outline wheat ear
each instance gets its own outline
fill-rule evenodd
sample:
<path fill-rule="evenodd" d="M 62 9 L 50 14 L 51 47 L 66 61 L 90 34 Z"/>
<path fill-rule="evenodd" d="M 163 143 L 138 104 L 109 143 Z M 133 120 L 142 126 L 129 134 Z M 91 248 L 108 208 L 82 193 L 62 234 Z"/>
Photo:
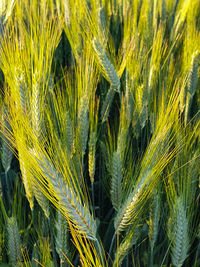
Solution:
<path fill-rule="evenodd" d="M 95 164 L 96 156 L 95 158 L 96 144 L 96 134 L 95 132 L 91 132 L 90 134 L 89 147 L 89 156 L 88 154 L 89 160 L 89 174 L 91 182 L 92 184 L 94 181 L 95 168 Z"/>
<path fill-rule="evenodd" d="M 2 143 L 2 156 L 1 154 L 2 163 L 5 173 L 6 174 L 7 174 L 11 166 L 12 158 L 13 158 L 13 154 L 10 148 L 5 140 L 3 140 Z"/>
<path fill-rule="evenodd" d="M 49 202 L 45 195 L 39 190 L 38 189 L 34 184 L 33 182 L 32 187 L 34 195 L 34 196 L 36 199 L 38 203 L 42 209 L 46 217 L 49 218 L 50 212 Z"/>
<path fill-rule="evenodd" d="M 55 235 L 56 250 L 59 256 L 61 263 L 65 261 L 65 256 L 64 258 L 63 252 L 68 258 L 70 254 L 69 239 L 69 231 L 67 227 L 67 222 L 65 218 L 64 218 L 60 212 L 59 211 L 57 215 L 56 226 L 56 237 Z"/>
<path fill-rule="evenodd" d="M 121 232 L 125 230 L 128 226 L 132 224 L 132 221 L 138 217 L 139 212 L 141 208 L 144 204 L 143 202 L 146 189 L 145 191 L 145 188 L 147 187 L 139 187 L 135 189 L 133 195 L 132 193 L 124 204 L 119 210 L 114 222 L 115 226 L 116 232 Z"/>
<path fill-rule="evenodd" d="M 153 266 L 153 255 L 155 243 L 157 239 L 159 229 L 160 211 L 160 196 L 158 192 L 153 194 L 152 201 L 150 206 L 149 223 L 148 221 L 149 227 L 149 234 L 148 232 L 150 244 L 151 249 L 150 258 L 151 266 Z"/>
<path fill-rule="evenodd" d="M 40 137 L 41 131 L 41 117 L 40 100 L 40 93 L 39 82 L 35 79 L 37 79 L 37 77 L 33 77 L 32 92 L 31 104 L 32 120 L 32 124 L 33 130 L 34 130 L 37 137 Z"/>
<path fill-rule="evenodd" d="M 188 225 L 188 220 L 185 208 L 183 203 L 183 199 L 180 197 L 178 197 L 175 202 L 174 209 L 169 220 L 168 225 L 168 236 L 172 243 L 171 250 L 171 256 L 172 262 L 174 266 L 178 267 L 182 266 L 182 265 L 186 259 L 189 248 L 189 244 Z"/>
<path fill-rule="evenodd" d="M 21 153 L 19 148 L 18 152 L 19 150 L 19 158 L 21 174 L 22 175 L 22 179 L 24 186 L 26 194 L 26 196 L 29 202 L 31 210 L 33 208 L 34 204 L 34 196 L 33 192 L 32 183 L 30 179 L 28 172 L 27 174 L 27 169 L 26 165 L 23 159 L 23 155 Z"/>
<path fill-rule="evenodd" d="M 108 91 L 106 95 L 106 97 L 103 103 L 103 105 L 101 111 L 101 118 L 102 122 L 105 122 L 109 115 L 111 105 L 113 101 L 115 94 L 115 90 L 111 87 L 113 86 L 111 86 Z"/>
<path fill-rule="evenodd" d="M 19 262 L 21 258 L 21 253 L 20 249 L 21 247 L 20 236 L 17 224 L 15 217 L 12 217 L 7 219 L 7 224 L 8 242 L 8 252 L 10 260 L 12 264 L 12 266 L 16 266 Z"/>
<path fill-rule="evenodd" d="M 112 161 L 112 174 L 111 191 L 111 199 L 113 206 L 115 210 L 118 210 L 121 205 L 122 191 L 121 193 L 122 187 L 122 169 L 121 164 L 120 153 L 117 151 L 116 150 L 113 154 Z"/>
<path fill-rule="evenodd" d="M 122 263 L 124 259 L 128 254 L 130 250 L 137 242 L 141 234 L 142 229 L 142 225 L 136 220 L 134 224 L 127 230 L 125 235 L 119 246 L 119 247 L 116 252 L 115 255 L 113 266 L 114 267 L 121 266 Z"/>
<path fill-rule="evenodd" d="M 6 176 L 11 166 L 11 162 L 12 162 L 13 155 L 12 151 L 13 147 L 9 140 L 6 138 L 4 139 L 2 139 L 2 151 L 1 158 L 3 166 Z M 6 114 L 4 110 L 3 118 L 2 118 L 4 122 L 4 126 L 6 130 L 7 131 L 12 132 L 11 126 L 5 118 Z"/>
<path fill-rule="evenodd" d="M 196 51 L 192 56 L 192 60 L 191 65 L 189 77 L 189 82 L 186 99 L 185 118 L 185 125 L 187 122 L 191 105 L 193 97 L 195 93 L 197 88 L 198 78 L 198 73 L 199 59 L 199 55 L 200 55 L 198 51 Z"/>
<path fill-rule="evenodd" d="M 46 157 L 42 161 L 38 159 L 38 163 L 45 178 L 48 182 L 49 192 L 50 196 L 53 192 L 53 194 L 57 200 L 57 205 L 58 203 L 59 208 L 65 216 L 67 218 L 71 221 L 76 229 L 80 234 L 84 235 L 88 238 L 96 241 L 96 223 L 93 217 L 90 213 L 88 206 L 85 203 L 83 206 L 80 196 L 75 192 L 73 188 L 68 185 L 64 182 L 64 178 L 56 171 L 50 161 Z"/>
<path fill-rule="evenodd" d="M 96 53 L 98 59 L 105 75 L 107 79 L 108 80 L 115 91 L 120 92 L 120 80 L 114 68 L 103 49 L 99 41 L 95 38 L 94 39 L 92 43 L 94 49 Z"/>
<path fill-rule="evenodd" d="M 81 150 L 83 156 L 84 155 L 86 148 L 88 138 L 89 124 L 88 104 L 87 98 L 88 97 L 83 96 L 80 100 L 79 104 L 78 117 L 78 124 L 79 138 L 81 146 Z"/>

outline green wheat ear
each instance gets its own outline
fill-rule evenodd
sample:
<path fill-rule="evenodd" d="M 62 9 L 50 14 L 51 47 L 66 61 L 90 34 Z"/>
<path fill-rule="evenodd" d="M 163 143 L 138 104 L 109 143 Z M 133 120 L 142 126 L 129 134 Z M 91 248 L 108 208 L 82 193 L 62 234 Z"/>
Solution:
<path fill-rule="evenodd" d="M 191 95 L 194 95 L 196 91 L 197 87 L 198 77 L 198 69 L 200 54 L 197 50 L 192 56 L 191 68 L 190 71 L 189 86 L 188 90 Z"/>
<path fill-rule="evenodd" d="M 186 99 L 186 103 L 185 118 L 185 123 L 187 123 L 192 102 L 193 97 L 196 91 L 198 82 L 198 73 L 199 59 L 199 55 L 200 55 L 198 51 L 196 51 L 192 56 L 191 66 L 190 70 L 189 79 L 188 87 Z"/>
<path fill-rule="evenodd" d="M 29 202 L 31 210 L 32 208 L 33 210 L 34 202 L 34 194 L 33 190 L 32 181 L 31 181 L 28 173 L 27 172 L 27 167 L 23 159 L 23 157 L 19 151 L 19 157 L 20 167 L 22 178 L 22 179 L 24 186 L 26 194 L 26 196 Z"/>
<path fill-rule="evenodd" d="M 168 236 L 169 238 L 172 243 L 171 250 L 171 257 L 173 265 L 177 267 L 182 266 L 182 265 L 187 257 L 189 249 L 189 238 L 188 219 L 186 213 L 186 209 L 185 209 L 183 200 L 181 197 L 177 197 L 175 202 L 174 209 L 174 210 L 168 222 Z"/>
<path fill-rule="evenodd" d="M 64 218 L 60 212 L 59 211 L 57 215 L 56 226 L 56 237 L 55 235 L 56 250 L 59 256 L 61 262 L 63 262 L 66 260 L 63 254 L 63 253 L 69 258 L 70 253 L 71 254 L 70 250 L 69 237 L 69 231 L 67 227 L 67 222 L 65 218 Z"/>
<path fill-rule="evenodd" d="M 50 212 L 49 202 L 45 195 L 33 184 L 32 186 L 34 195 L 38 203 L 42 209 L 46 217 L 49 218 Z"/>
<path fill-rule="evenodd" d="M 11 263 L 13 267 L 18 265 L 20 261 L 21 257 L 21 253 L 20 249 L 21 249 L 20 235 L 19 230 L 17 224 L 16 218 L 14 217 L 10 217 L 12 218 L 8 218 L 7 223 L 8 242 L 8 252 L 10 260 Z"/>
<path fill-rule="evenodd" d="M 137 218 L 134 222 L 134 223 L 135 224 L 128 228 L 123 239 L 120 245 L 115 254 L 115 258 L 114 260 L 113 267 L 121 266 L 124 259 L 128 254 L 133 246 L 139 241 L 137 240 L 141 237 L 143 230 L 144 232 L 145 225 L 142 223 L 141 222 L 140 218 Z"/>
<path fill-rule="evenodd" d="M 111 190 L 111 199 L 113 206 L 115 210 L 118 210 L 121 205 L 122 193 L 122 170 L 120 154 L 120 153 L 116 151 L 113 153 L 112 160 L 112 173 Z"/>
<path fill-rule="evenodd" d="M 5 173 L 6 174 L 7 174 L 11 166 L 11 164 L 13 156 L 12 150 L 11 150 L 13 147 L 9 140 L 6 138 L 4 139 L 2 139 L 2 152 L 1 157 L 2 163 Z M 10 125 L 6 119 L 5 120 L 5 115 L 6 115 L 4 112 L 3 119 L 5 125 L 5 129 L 11 132 L 12 130 Z"/>
<path fill-rule="evenodd" d="M 10 148 L 5 140 L 3 140 L 2 143 L 2 152 L 1 157 L 2 163 L 5 173 L 6 175 L 10 169 L 13 156 L 13 154 Z"/>
<path fill-rule="evenodd" d="M 88 106 L 88 102 L 87 97 L 83 96 L 80 100 L 79 104 L 78 117 L 78 131 L 79 139 L 81 146 L 81 152 L 83 156 L 85 153 L 88 138 L 89 124 L 89 119 Z"/>
<path fill-rule="evenodd" d="M 101 117 L 102 123 L 105 122 L 109 115 L 110 109 L 114 98 L 115 92 L 114 88 L 110 87 L 106 95 L 106 97 L 103 103 L 103 105 L 101 111 Z"/>
<path fill-rule="evenodd" d="M 96 223 L 93 217 L 90 213 L 88 205 L 82 203 L 81 199 L 78 195 L 73 188 L 64 182 L 64 177 L 56 171 L 54 167 L 51 163 L 47 158 L 43 158 L 43 160 L 38 159 L 38 163 L 44 176 L 49 182 L 49 194 L 53 193 L 58 202 L 59 206 L 66 218 L 70 220 L 76 228 L 77 232 L 85 236 L 89 239 L 96 241 Z"/>
<path fill-rule="evenodd" d="M 102 68 L 103 72 L 103 73 L 107 79 L 110 83 L 113 89 L 119 93 L 120 91 L 120 80 L 114 68 L 103 49 L 99 41 L 95 38 L 94 39 L 92 43 L 92 44 L 97 56 L 98 61 Z"/>
<path fill-rule="evenodd" d="M 67 138 L 66 142 L 67 148 L 69 155 L 71 155 L 73 151 L 74 143 L 74 135 L 72 122 L 68 111 L 66 114 L 66 140 Z"/>
<path fill-rule="evenodd" d="M 150 244 L 151 250 L 151 255 L 152 259 L 151 259 L 153 262 L 153 252 L 156 241 L 158 236 L 159 230 L 160 211 L 160 197 L 159 192 L 157 192 L 153 194 L 152 201 L 150 205 L 150 210 L 148 226 L 149 224 L 149 234 L 148 232 Z"/>

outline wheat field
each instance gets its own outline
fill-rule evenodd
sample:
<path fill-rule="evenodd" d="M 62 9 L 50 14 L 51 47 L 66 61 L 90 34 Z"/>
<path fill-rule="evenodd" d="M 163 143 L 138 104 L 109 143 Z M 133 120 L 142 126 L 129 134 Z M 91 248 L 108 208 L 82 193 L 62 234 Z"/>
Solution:
<path fill-rule="evenodd" d="M 0 170 L 0 266 L 38 266 L 129 267 L 200 267 L 200 70 L 200 0 L 0 0 L 0 133 L 1 137 Z"/>

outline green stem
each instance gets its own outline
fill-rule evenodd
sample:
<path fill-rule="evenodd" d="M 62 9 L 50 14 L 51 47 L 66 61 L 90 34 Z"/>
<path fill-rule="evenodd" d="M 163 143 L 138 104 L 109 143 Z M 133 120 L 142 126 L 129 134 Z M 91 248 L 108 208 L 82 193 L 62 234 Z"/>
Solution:
<path fill-rule="evenodd" d="M 105 266 L 104 261 L 103 253 L 102 248 L 98 240 L 99 239 L 96 240 L 97 246 L 99 251 L 102 264 L 102 266 Z"/>
<path fill-rule="evenodd" d="M 149 267 L 153 267 L 153 255 L 154 257 L 153 252 L 153 247 L 151 247 L 150 256 L 150 258 Z"/>
<path fill-rule="evenodd" d="M 95 206 L 94 193 L 94 184 L 92 181 L 91 185 L 92 193 L 92 202 L 93 208 L 95 211 Z"/>
<path fill-rule="evenodd" d="M 1 208 L 4 218 L 5 222 L 8 218 L 7 214 L 5 208 L 5 207 L 3 203 L 2 197 L 0 197 L 0 204 Z"/>
<path fill-rule="evenodd" d="M 113 235 L 110 247 L 108 257 L 109 257 L 111 258 L 111 256 L 113 245 L 115 240 L 116 234 L 116 230 L 114 234 L 115 235 Z M 108 262 L 109 262 L 109 258 L 108 258 Z"/>

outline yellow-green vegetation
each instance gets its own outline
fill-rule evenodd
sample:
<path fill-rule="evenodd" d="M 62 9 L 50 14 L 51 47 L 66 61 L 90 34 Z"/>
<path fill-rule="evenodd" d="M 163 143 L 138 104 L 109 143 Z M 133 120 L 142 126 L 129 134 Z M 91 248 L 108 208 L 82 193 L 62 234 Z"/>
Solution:
<path fill-rule="evenodd" d="M 200 266 L 200 141 L 200 0 L 2 0 L 0 4 L 0 124 L 1 144 L 0 201 L 0 266 L 97 266 L 154 267 L 163 266 Z"/>

